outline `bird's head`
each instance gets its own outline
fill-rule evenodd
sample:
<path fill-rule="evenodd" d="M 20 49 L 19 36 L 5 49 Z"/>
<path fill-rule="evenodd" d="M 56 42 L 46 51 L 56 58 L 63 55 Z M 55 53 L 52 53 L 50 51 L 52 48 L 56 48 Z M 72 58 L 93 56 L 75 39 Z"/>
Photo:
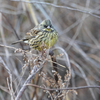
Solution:
<path fill-rule="evenodd" d="M 54 29 L 52 25 L 50 20 L 45 20 L 41 22 L 40 25 L 40 26 L 43 31 L 47 31 L 47 32 L 55 30 Z"/>

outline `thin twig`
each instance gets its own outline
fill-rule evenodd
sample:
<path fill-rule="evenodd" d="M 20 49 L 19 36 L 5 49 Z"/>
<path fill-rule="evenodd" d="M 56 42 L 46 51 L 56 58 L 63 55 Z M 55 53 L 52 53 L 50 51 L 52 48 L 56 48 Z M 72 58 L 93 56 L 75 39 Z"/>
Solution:
<path fill-rule="evenodd" d="M 31 86 L 39 88 L 45 90 L 51 91 L 64 90 L 77 90 L 81 89 L 94 88 L 100 88 L 100 86 L 95 86 L 97 85 L 91 86 L 85 86 L 73 87 L 63 88 L 59 88 L 53 89 L 42 87 L 38 85 L 32 84 L 26 84 L 26 86 Z"/>
<path fill-rule="evenodd" d="M 43 66 L 45 62 L 45 60 L 42 65 L 38 68 L 37 66 L 34 66 L 32 70 L 30 75 L 29 76 L 26 80 L 19 92 L 16 97 L 15 100 L 19 100 L 23 93 L 27 87 L 26 83 L 27 84 L 30 83 L 32 79 L 35 75 Z"/>
<path fill-rule="evenodd" d="M 10 22 L 8 18 L 1 12 L 3 16 L 3 18 L 4 16 L 9 25 L 12 29 L 14 33 L 18 39 L 19 41 L 20 39 L 16 31 L 13 26 Z M 21 42 L 20 44 L 23 50 L 23 46 Z"/>
<path fill-rule="evenodd" d="M 83 77 L 86 82 L 87 85 L 90 86 L 90 84 L 83 70 L 82 69 L 75 61 L 71 60 L 70 60 L 72 64 L 74 64 L 80 71 Z M 96 100 L 95 96 L 92 89 L 89 89 L 94 100 Z"/>
<path fill-rule="evenodd" d="M 34 3 L 39 4 L 43 4 L 52 6 L 58 8 L 64 8 L 69 10 L 76 11 L 83 13 L 89 14 L 97 18 L 100 18 L 100 16 L 98 16 L 95 14 L 93 14 L 93 11 L 83 10 L 73 8 L 65 6 L 62 6 L 50 3 L 44 2 L 42 2 L 38 1 L 40 2 L 36 1 L 32 1 L 28 2 L 30 1 L 20 0 L 10 0 L 13 1 L 18 1 L 27 3 L 31 3 L 36 4 Z"/>

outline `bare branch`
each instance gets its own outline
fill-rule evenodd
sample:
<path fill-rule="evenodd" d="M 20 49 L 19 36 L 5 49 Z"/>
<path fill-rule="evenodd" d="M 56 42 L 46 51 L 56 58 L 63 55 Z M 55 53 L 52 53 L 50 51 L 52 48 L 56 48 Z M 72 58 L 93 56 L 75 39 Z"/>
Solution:
<path fill-rule="evenodd" d="M 100 18 L 100 16 L 96 16 L 98 15 L 94 14 L 93 15 L 94 11 L 89 10 L 91 11 L 86 10 L 82 10 L 69 7 L 65 6 L 60 6 L 55 4 L 44 2 L 32 1 L 19 0 L 10 0 L 13 1 L 18 1 L 27 3 L 31 3 L 35 4 L 33 3 L 42 4 L 48 5 L 58 8 L 64 8 L 69 10 L 76 11 L 83 13 L 89 14 L 97 18 Z"/>
<path fill-rule="evenodd" d="M 34 66 L 32 70 L 30 75 L 29 76 L 26 80 L 19 92 L 16 97 L 15 100 L 19 100 L 23 93 L 27 87 L 26 83 L 27 84 L 30 83 L 32 79 L 35 75 L 43 66 L 45 62 L 45 60 L 42 65 L 38 68 L 37 66 Z"/>
<path fill-rule="evenodd" d="M 96 86 L 86 86 L 74 87 L 62 88 L 53 89 L 41 87 L 41 86 L 33 84 L 26 84 L 27 86 L 31 86 L 45 90 L 51 91 L 64 90 L 76 90 L 89 88 L 100 88 L 100 86 L 94 85 Z"/>

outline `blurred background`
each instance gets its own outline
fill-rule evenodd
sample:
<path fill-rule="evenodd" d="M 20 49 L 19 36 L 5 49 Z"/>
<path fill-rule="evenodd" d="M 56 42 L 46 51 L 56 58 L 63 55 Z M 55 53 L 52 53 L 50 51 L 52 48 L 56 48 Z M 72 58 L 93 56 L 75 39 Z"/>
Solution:
<path fill-rule="evenodd" d="M 10 77 L 9 76 L 5 67 L 6 66 L 9 68 L 12 74 L 13 87 L 19 91 L 19 90 L 27 77 L 29 75 L 29 71 L 25 71 L 24 75 L 21 80 L 21 76 L 22 68 L 25 62 L 23 60 L 23 55 L 19 53 L 14 53 L 14 49 L 10 47 L 20 48 L 27 50 L 29 49 L 29 46 L 23 43 L 14 45 L 11 45 L 11 43 L 23 38 L 28 31 L 33 28 L 45 19 L 49 19 L 51 20 L 54 27 L 57 31 L 59 33 L 57 42 L 54 47 L 62 47 L 68 54 L 70 59 L 71 65 L 72 75 L 70 83 L 71 88 L 72 87 L 79 86 L 100 85 L 100 0 L 24 0 L 20 1 L 16 0 L 17 1 L 4 0 L 0 0 L 0 44 L 8 46 L 10 46 L 7 48 L 0 46 L 0 100 L 10 100 L 10 95 L 5 90 L 8 86 L 7 81 L 7 77 Z M 77 90 L 77 94 L 76 96 L 73 92 L 68 94 L 68 98 L 65 100 L 100 100 L 100 89 L 96 88 L 93 89 L 83 89 Z M 42 91 L 34 93 L 34 95 L 29 92 L 30 88 L 28 88 L 25 92 L 22 97 L 22 100 L 48 100 L 48 99 Z M 64 62 L 66 62 L 62 57 L 58 57 L 57 59 L 58 63 L 63 64 L 64 66 Z M 64 73 L 62 71 L 61 75 L 64 76 L 62 73 Z M 32 3 L 27 3 L 30 1 Z M 18 82 L 20 82 L 19 86 Z M 47 65 L 50 66 L 50 64 Z"/>

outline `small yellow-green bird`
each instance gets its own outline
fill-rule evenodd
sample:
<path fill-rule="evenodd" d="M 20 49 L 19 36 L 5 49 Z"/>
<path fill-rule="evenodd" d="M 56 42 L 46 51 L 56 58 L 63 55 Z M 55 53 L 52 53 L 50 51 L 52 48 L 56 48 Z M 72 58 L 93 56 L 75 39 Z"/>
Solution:
<path fill-rule="evenodd" d="M 45 20 L 43 21 L 38 25 L 32 29 L 28 32 L 26 33 L 27 37 L 24 39 L 17 41 L 11 44 L 15 44 L 23 41 L 24 43 L 28 43 L 29 44 L 31 48 L 36 49 L 40 51 L 42 51 L 45 47 L 47 49 L 53 46 L 56 42 L 58 37 L 58 33 L 57 32 L 52 25 L 50 20 Z M 44 45 L 46 46 L 43 46 Z"/>

